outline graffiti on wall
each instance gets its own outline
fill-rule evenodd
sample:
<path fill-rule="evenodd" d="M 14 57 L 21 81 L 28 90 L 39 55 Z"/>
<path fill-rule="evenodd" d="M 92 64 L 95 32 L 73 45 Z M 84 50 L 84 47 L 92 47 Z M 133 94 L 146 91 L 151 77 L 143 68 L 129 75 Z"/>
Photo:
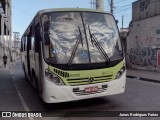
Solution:
<path fill-rule="evenodd" d="M 157 52 L 159 49 L 159 48 L 143 47 L 138 47 L 134 48 L 131 48 L 130 51 L 128 58 L 129 56 L 129 63 L 134 64 L 132 65 L 147 66 L 156 66 L 157 64 Z"/>
<path fill-rule="evenodd" d="M 140 3 L 140 9 L 142 12 L 146 9 L 147 9 L 150 3 L 150 0 L 146 0 Z"/>
<path fill-rule="evenodd" d="M 137 47 L 135 48 L 131 48 L 128 55 L 127 56 L 127 65 L 131 67 L 132 68 L 138 69 L 151 71 L 155 71 L 160 72 L 160 48 L 143 47 Z"/>
<path fill-rule="evenodd" d="M 158 29 L 157 31 L 156 29 L 156 34 L 159 35 L 160 33 L 160 29 Z"/>
<path fill-rule="evenodd" d="M 159 37 L 160 33 L 160 29 L 157 29 L 156 32 L 157 37 L 158 35 L 157 40 L 159 43 L 160 41 L 160 35 Z"/>

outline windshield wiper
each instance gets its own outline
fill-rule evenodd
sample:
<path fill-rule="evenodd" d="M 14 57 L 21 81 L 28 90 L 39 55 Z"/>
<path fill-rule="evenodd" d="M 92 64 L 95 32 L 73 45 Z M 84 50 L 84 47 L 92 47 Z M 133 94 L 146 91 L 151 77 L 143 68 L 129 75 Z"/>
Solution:
<path fill-rule="evenodd" d="M 82 35 L 79 25 L 78 27 L 79 31 L 79 35 L 77 39 L 76 44 L 74 46 L 73 50 L 71 54 L 71 56 L 68 62 L 68 66 L 70 66 L 72 62 L 75 55 L 77 49 L 81 39 L 82 48 L 83 46 L 83 42 Z"/>
<path fill-rule="evenodd" d="M 79 37 L 81 41 L 82 46 L 83 48 L 83 44 L 82 35 L 79 25 L 78 27 L 80 36 L 79 34 Z"/>
<path fill-rule="evenodd" d="M 94 44 L 99 51 L 102 56 L 106 62 L 107 63 L 111 62 L 110 61 L 110 60 L 107 54 L 101 45 L 98 41 L 94 34 L 92 34 L 90 28 L 88 24 L 89 35 L 90 35 L 92 46 Z"/>

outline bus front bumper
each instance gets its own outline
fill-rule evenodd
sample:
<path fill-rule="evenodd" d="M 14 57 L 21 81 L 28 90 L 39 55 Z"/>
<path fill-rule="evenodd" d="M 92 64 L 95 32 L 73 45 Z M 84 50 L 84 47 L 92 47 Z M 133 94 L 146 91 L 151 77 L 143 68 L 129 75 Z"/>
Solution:
<path fill-rule="evenodd" d="M 51 82 L 46 79 L 44 80 L 44 84 L 42 98 L 44 102 L 49 103 L 57 103 L 71 101 L 86 99 L 98 97 L 101 97 L 111 95 L 123 93 L 125 90 L 126 76 L 126 72 L 124 72 L 120 79 L 113 80 L 109 82 L 100 83 L 96 84 L 83 85 L 77 86 L 58 86 Z M 100 90 L 96 92 L 86 93 L 85 90 L 87 88 L 92 88 L 94 87 L 98 87 L 99 89 Z M 103 88 L 102 86 L 107 86 L 107 88 Z M 78 91 L 74 91 L 75 89 L 79 89 Z"/>

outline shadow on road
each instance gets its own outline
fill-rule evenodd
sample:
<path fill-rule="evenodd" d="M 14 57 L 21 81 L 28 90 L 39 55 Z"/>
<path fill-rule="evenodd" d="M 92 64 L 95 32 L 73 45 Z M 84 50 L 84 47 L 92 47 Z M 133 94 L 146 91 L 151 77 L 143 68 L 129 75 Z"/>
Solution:
<path fill-rule="evenodd" d="M 96 106 L 94 105 L 98 106 L 101 105 L 99 106 L 107 104 L 107 102 L 105 98 L 103 97 L 100 98 L 96 98 L 81 100 L 69 102 L 59 103 L 54 103 L 50 104 L 44 103 L 42 104 L 49 110 L 61 110 L 70 109 L 74 109 L 79 108 L 80 110 L 80 108 L 84 109 L 85 106 L 86 108 Z"/>
<path fill-rule="evenodd" d="M 61 103 L 57 103 L 47 104 L 42 102 L 43 106 L 47 109 L 45 110 L 52 111 L 67 111 L 65 110 L 70 111 L 110 111 L 114 110 L 113 111 L 118 108 L 119 108 L 119 104 L 116 103 L 108 98 L 104 97 L 99 97 L 101 98 L 96 98 L 81 100 L 69 102 Z"/>

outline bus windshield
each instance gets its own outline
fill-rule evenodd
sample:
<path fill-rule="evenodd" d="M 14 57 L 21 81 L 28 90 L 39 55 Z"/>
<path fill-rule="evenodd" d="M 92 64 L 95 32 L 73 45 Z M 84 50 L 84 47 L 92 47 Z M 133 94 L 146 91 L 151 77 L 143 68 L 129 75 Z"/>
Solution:
<path fill-rule="evenodd" d="M 114 18 L 112 15 L 104 13 L 90 12 L 49 12 L 51 13 L 46 13 L 42 15 L 41 19 L 43 28 L 43 38 L 44 42 L 47 38 L 49 40 L 49 44 L 44 44 L 44 55 L 46 60 L 53 64 L 68 64 L 72 56 L 73 58 L 71 62 L 73 64 L 97 63 L 99 63 L 106 62 L 106 58 L 105 60 L 103 56 L 104 53 L 106 55 L 110 62 L 111 61 L 122 59 L 123 55 L 122 54 L 122 49 L 121 45 L 117 26 Z M 97 44 L 103 49 L 103 55 L 101 52 L 98 48 L 96 44 Z M 96 39 L 97 42 L 95 42 L 91 39 Z"/>

